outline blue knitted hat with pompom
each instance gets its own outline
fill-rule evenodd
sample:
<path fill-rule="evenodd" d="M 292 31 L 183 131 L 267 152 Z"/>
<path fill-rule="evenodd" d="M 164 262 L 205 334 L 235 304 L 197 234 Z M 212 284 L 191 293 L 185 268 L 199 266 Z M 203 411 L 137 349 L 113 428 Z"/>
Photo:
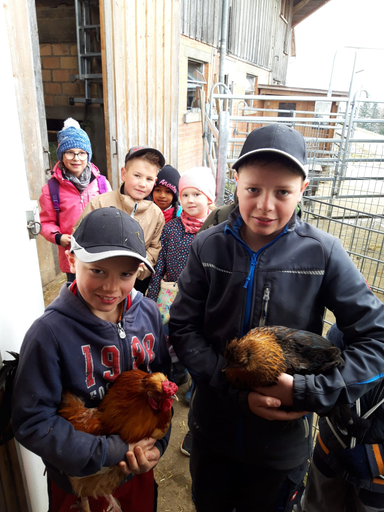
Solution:
<path fill-rule="evenodd" d="M 86 132 L 82 129 L 77 121 L 69 117 L 64 123 L 63 129 L 58 132 L 58 147 L 56 152 L 59 160 L 62 161 L 62 156 L 64 152 L 70 149 L 76 148 L 84 150 L 88 153 L 88 162 L 90 162 L 92 157 L 92 150 L 90 140 Z"/>

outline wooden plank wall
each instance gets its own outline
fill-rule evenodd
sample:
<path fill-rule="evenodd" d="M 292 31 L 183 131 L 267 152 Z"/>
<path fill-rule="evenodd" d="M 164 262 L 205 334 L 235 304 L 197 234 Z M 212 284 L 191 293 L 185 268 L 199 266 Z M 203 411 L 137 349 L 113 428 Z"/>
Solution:
<path fill-rule="evenodd" d="M 179 0 L 102 0 L 100 4 L 102 31 L 102 50 L 105 55 L 103 73 L 104 79 L 106 122 L 109 153 L 109 166 L 111 184 L 115 190 L 119 181 L 120 168 L 124 165 L 124 157 L 130 147 L 138 145 L 148 145 L 157 148 L 164 153 L 167 162 L 177 167 L 178 143 L 178 72 L 180 31 Z M 117 145 L 118 155 L 112 156 Z M 112 138 L 118 139 L 116 144 Z"/>
<path fill-rule="evenodd" d="M 230 54 L 253 64 L 272 71 L 272 79 L 285 83 L 288 54 L 285 50 L 291 46 L 284 43 L 288 37 L 290 42 L 290 21 L 292 10 L 292 0 L 290 7 L 290 14 L 287 24 L 280 15 L 280 2 L 267 0 L 232 0 L 229 43 L 228 48 Z"/>
<path fill-rule="evenodd" d="M 221 22 L 222 0 L 181 0 L 180 4 L 181 14 L 181 33 L 186 36 L 198 41 L 205 43 L 217 48 L 220 46 L 221 30 Z"/>
<path fill-rule="evenodd" d="M 24 155 L 27 168 L 29 189 L 31 199 L 37 199 L 40 195 L 42 186 L 45 182 L 45 170 L 48 166 L 47 158 L 45 157 L 43 147 L 48 148 L 48 144 L 43 98 L 43 87 L 37 33 L 37 26 L 35 6 L 33 0 L 27 0 L 23 2 L 16 2 L 5 0 L 3 4 L 6 18 L 15 84 L 21 131 L 23 139 Z"/>
<path fill-rule="evenodd" d="M 228 54 L 262 68 L 272 71 L 272 79 L 280 83 L 285 83 L 290 45 L 291 23 L 293 0 L 289 0 L 289 19 L 285 21 L 280 15 L 281 0 L 231 0 L 229 7 Z M 181 0 L 181 6 L 182 34 L 196 40 L 210 45 L 216 48 L 220 48 L 221 28 L 221 18 L 222 0 Z"/>

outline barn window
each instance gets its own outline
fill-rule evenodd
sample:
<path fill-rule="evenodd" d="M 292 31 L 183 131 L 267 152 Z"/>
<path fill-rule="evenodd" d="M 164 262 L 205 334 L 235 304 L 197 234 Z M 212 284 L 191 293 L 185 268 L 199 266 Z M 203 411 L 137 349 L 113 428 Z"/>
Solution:
<path fill-rule="evenodd" d="M 292 112 L 296 110 L 296 103 L 280 102 L 279 103 L 279 107 L 278 117 L 294 117 L 294 113 Z"/>
<path fill-rule="evenodd" d="M 255 92 L 255 88 L 257 81 L 257 77 L 253 75 L 249 74 L 246 74 L 245 89 L 245 95 L 252 95 L 256 94 Z M 253 107 L 254 100 L 250 99 L 249 100 L 245 100 L 246 104 L 250 107 Z"/>
<path fill-rule="evenodd" d="M 191 110 L 197 108 L 201 108 L 200 99 L 200 90 L 206 83 L 204 75 L 204 63 L 190 60 L 188 60 L 188 69 L 187 92 L 187 110 Z"/>

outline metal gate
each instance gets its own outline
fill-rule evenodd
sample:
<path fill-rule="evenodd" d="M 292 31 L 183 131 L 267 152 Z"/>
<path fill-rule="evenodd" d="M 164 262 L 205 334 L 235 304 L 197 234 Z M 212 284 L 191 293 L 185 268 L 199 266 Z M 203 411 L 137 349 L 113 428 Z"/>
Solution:
<path fill-rule="evenodd" d="M 205 106 L 204 163 L 216 172 L 217 205 L 232 201 L 235 185 L 230 164 L 237 159 L 247 135 L 254 129 L 270 123 L 283 123 L 300 131 L 306 140 L 308 152 L 310 182 L 302 203 L 303 219 L 341 239 L 343 245 L 375 293 L 384 301 L 384 136 L 374 133 L 372 129 L 384 125 L 384 119 L 358 118 L 359 106 L 365 103 L 373 103 L 372 99 L 362 98 L 361 90 L 352 97 L 306 96 L 233 95 L 224 84 L 216 84 L 212 89 L 210 100 Z M 274 101 L 306 101 L 316 109 L 304 111 L 262 108 L 258 105 Z M 225 93 L 218 94 L 219 87 L 225 88 Z M 373 100 L 377 104 L 383 104 L 384 100 Z M 337 105 L 337 109 L 331 109 L 329 105 Z M 358 127 L 363 121 L 365 129 Z"/>

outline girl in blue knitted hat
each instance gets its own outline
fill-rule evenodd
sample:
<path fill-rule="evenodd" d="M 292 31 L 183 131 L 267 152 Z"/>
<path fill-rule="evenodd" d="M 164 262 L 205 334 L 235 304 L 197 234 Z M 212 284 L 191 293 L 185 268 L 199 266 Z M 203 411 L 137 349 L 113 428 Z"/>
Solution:
<path fill-rule="evenodd" d="M 91 163 L 92 151 L 90 140 L 87 134 L 74 119 L 68 118 L 64 123 L 63 129 L 58 133 L 58 144 L 57 153 L 58 161 L 52 172 L 52 176 L 48 183 L 43 186 L 41 195 L 39 200 L 41 209 L 40 220 L 42 227 L 41 234 L 50 242 L 59 245 L 59 264 L 61 271 L 66 273 L 68 281 L 73 281 L 75 276 L 70 271 L 69 265 L 64 251 L 69 248 L 73 228 L 80 215 L 89 201 L 98 195 L 111 189 L 108 182 L 95 165 Z"/>

